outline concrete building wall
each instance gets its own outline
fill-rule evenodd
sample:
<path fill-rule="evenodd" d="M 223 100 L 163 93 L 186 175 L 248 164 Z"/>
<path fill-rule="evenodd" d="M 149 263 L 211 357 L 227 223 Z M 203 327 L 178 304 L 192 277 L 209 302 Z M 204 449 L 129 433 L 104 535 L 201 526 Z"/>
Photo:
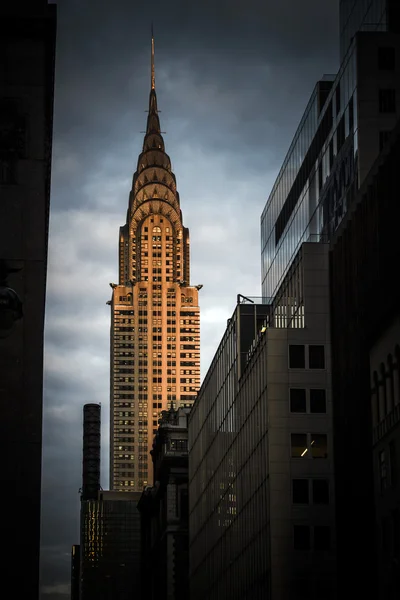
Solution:
<path fill-rule="evenodd" d="M 240 373 L 235 368 L 237 357 L 236 337 L 241 307 L 237 308 L 201 388 L 190 417 L 189 428 L 190 451 L 189 470 L 191 594 L 193 599 L 253 599 L 335 598 L 335 555 L 330 344 L 328 250 L 326 245 L 303 244 L 291 277 L 302 280 L 302 304 L 298 304 L 287 292 L 294 289 L 291 282 L 285 280 L 279 305 L 264 311 L 265 318 L 253 332 L 254 342 L 248 346 L 247 360 L 243 360 Z M 301 316 L 297 320 L 292 310 L 295 305 Z M 214 373 L 218 374 L 222 386 L 216 386 Z M 293 346 L 300 363 L 293 363 Z M 316 369 L 315 350 L 321 361 Z M 282 327 L 271 326 L 279 321 Z M 318 391 L 318 403 L 314 391 Z"/>
<path fill-rule="evenodd" d="M 8 516 L 3 523 L 3 534 L 9 549 L 2 565 L 10 580 L 18 577 L 20 594 L 26 598 L 36 598 L 38 594 L 39 563 L 42 442 L 43 370 L 43 350 L 51 160 L 56 16 L 56 5 L 48 6 L 46 1 L 32 0 L 32 3 L 2 3 L 0 10 L 0 281 L 0 453 L 4 457 L 1 475 L 2 488 L 13 492 L 3 497 L 3 513 Z M 22 316 L 8 329 L 4 301 L 7 297 L 6 287 L 13 289 L 22 303 Z M 24 578 L 20 578 L 21 566 L 15 559 L 23 547 Z"/>

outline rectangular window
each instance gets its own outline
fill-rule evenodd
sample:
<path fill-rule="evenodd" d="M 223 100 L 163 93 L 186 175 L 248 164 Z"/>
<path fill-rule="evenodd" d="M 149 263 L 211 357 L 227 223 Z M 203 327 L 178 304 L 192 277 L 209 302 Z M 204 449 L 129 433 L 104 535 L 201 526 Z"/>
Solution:
<path fill-rule="evenodd" d="M 312 481 L 312 485 L 313 503 L 316 504 L 329 504 L 329 480 L 323 479 L 315 479 Z"/>
<path fill-rule="evenodd" d="M 289 345 L 289 368 L 305 368 L 305 345 Z"/>
<path fill-rule="evenodd" d="M 327 458 L 328 454 L 327 443 L 327 434 L 311 434 L 311 440 L 310 444 L 311 448 L 311 453 L 313 458 Z"/>
<path fill-rule="evenodd" d="M 379 89 L 379 113 L 396 113 L 396 89 Z"/>
<path fill-rule="evenodd" d="M 393 47 L 378 47 L 378 66 L 379 70 L 395 70 L 395 61 L 396 63 L 395 48 Z"/>
<path fill-rule="evenodd" d="M 322 551 L 326 551 L 330 549 L 330 526 L 314 526 L 314 550 Z"/>
<path fill-rule="evenodd" d="M 290 388 L 290 411 L 294 413 L 306 413 L 306 390 L 304 389 Z"/>
<path fill-rule="evenodd" d="M 309 345 L 309 369 L 325 369 L 325 360 L 324 345 Z"/>
<path fill-rule="evenodd" d="M 307 525 L 294 525 L 293 530 L 293 542 L 295 550 L 310 550 L 310 527 Z"/>
<path fill-rule="evenodd" d="M 294 504 L 309 504 L 309 486 L 308 479 L 293 479 L 292 484 L 292 499 Z"/>
<path fill-rule="evenodd" d="M 326 393 L 325 389 L 310 389 L 310 413 L 326 413 Z"/>
<path fill-rule="evenodd" d="M 308 448 L 307 438 L 307 434 L 303 433 L 291 433 L 291 456 L 294 458 L 298 458 L 303 457 L 307 454 Z"/>

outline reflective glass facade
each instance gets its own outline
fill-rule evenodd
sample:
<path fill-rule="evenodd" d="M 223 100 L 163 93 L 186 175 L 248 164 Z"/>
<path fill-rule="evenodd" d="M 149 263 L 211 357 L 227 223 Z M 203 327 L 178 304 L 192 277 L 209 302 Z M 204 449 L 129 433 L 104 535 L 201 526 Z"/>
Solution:
<path fill-rule="evenodd" d="M 306 241 L 327 241 L 331 239 L 352 201 L 357 190 L 364 180 L 396 122 L 400 109 L 400 55 L 399 36 L 388 33 L 359 33 L 352 42 L 335 80 L 323 81 L 318 83 L 313 93 L 297 132 L 261 217 L 262 271 L 262 295 L 269 297 L 274 296 L 301 244 Z M 387 59 L 386 66 L 380 58 L 387 47 L 393 55 L 392 65 Z"/>
<path fill-rule="evenodd" d="M 352 39 L 357 31 L 386 31 L 388 23 L 387 14 L 387 8 L 388 0 L 340 0 L 340 54 L 342 61 L 351 43 Z"/>

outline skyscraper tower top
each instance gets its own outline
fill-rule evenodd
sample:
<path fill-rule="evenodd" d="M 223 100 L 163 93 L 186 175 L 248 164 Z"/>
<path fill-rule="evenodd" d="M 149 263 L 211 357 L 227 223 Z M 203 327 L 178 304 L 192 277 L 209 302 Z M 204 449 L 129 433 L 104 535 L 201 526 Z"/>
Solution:
<path fill-rule="evenodd" d="M 190 286 L 190 255 L 189 230 L 184 226 L 175 176 L 172 171 L 170 158 L 166 152 L 160 125 L 155 86 L 154 42 L 152 34 L 151 45 L 151 81 L 147 122 L 142 148 L 133 177 L 126 222 L 120 229 L 119 244 L 119 284 L 110 284 L 113 289 L 112 300 L 111 344 L 110 487 L 117 491 L 140 491 L 150 483 L 152 464 L 149 454 L 162 410 L 194 401 L 200 383 L 199 326 L 198 286 Z"/>

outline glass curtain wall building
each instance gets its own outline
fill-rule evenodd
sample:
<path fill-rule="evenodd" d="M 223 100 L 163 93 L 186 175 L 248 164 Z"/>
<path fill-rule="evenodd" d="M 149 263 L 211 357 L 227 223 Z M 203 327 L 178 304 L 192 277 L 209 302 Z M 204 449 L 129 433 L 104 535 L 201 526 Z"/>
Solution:
<path fill-rule="evenodd" d="M 399 23 L 400 9 L 398 0 L 340 0 L 340 56 L 342 61 L 351 43 L 351 40 L 358 31 L 382 31 L 399 32 Z"/>
<path fill-rule="evenodd" d="M 372 24 L 361 19 L 363 2 L 356 2 L 351 13 L 347 2 L 341 6 L 341 28 L 343 40 L 349 38 L 337 77 L 327 76 L 317 83 L 261 217 L 262 271 L 262 295 L 269 297 L 274 296 L 301 244 L 306 241 L 329 241 L 333 235 L 380 151 L 387 141 L 400 113 L 399 39 L 396 34 L 378 32 L 384 27 L 383 23 L 372 32 L 360 32 L 359 29 L 372 29 Z M 378 4 L 373 11 L 372 2 L 367 15 L 380 14 Z M 359 32 L 352 36 L 348 33 L 356 27 Z"/>

